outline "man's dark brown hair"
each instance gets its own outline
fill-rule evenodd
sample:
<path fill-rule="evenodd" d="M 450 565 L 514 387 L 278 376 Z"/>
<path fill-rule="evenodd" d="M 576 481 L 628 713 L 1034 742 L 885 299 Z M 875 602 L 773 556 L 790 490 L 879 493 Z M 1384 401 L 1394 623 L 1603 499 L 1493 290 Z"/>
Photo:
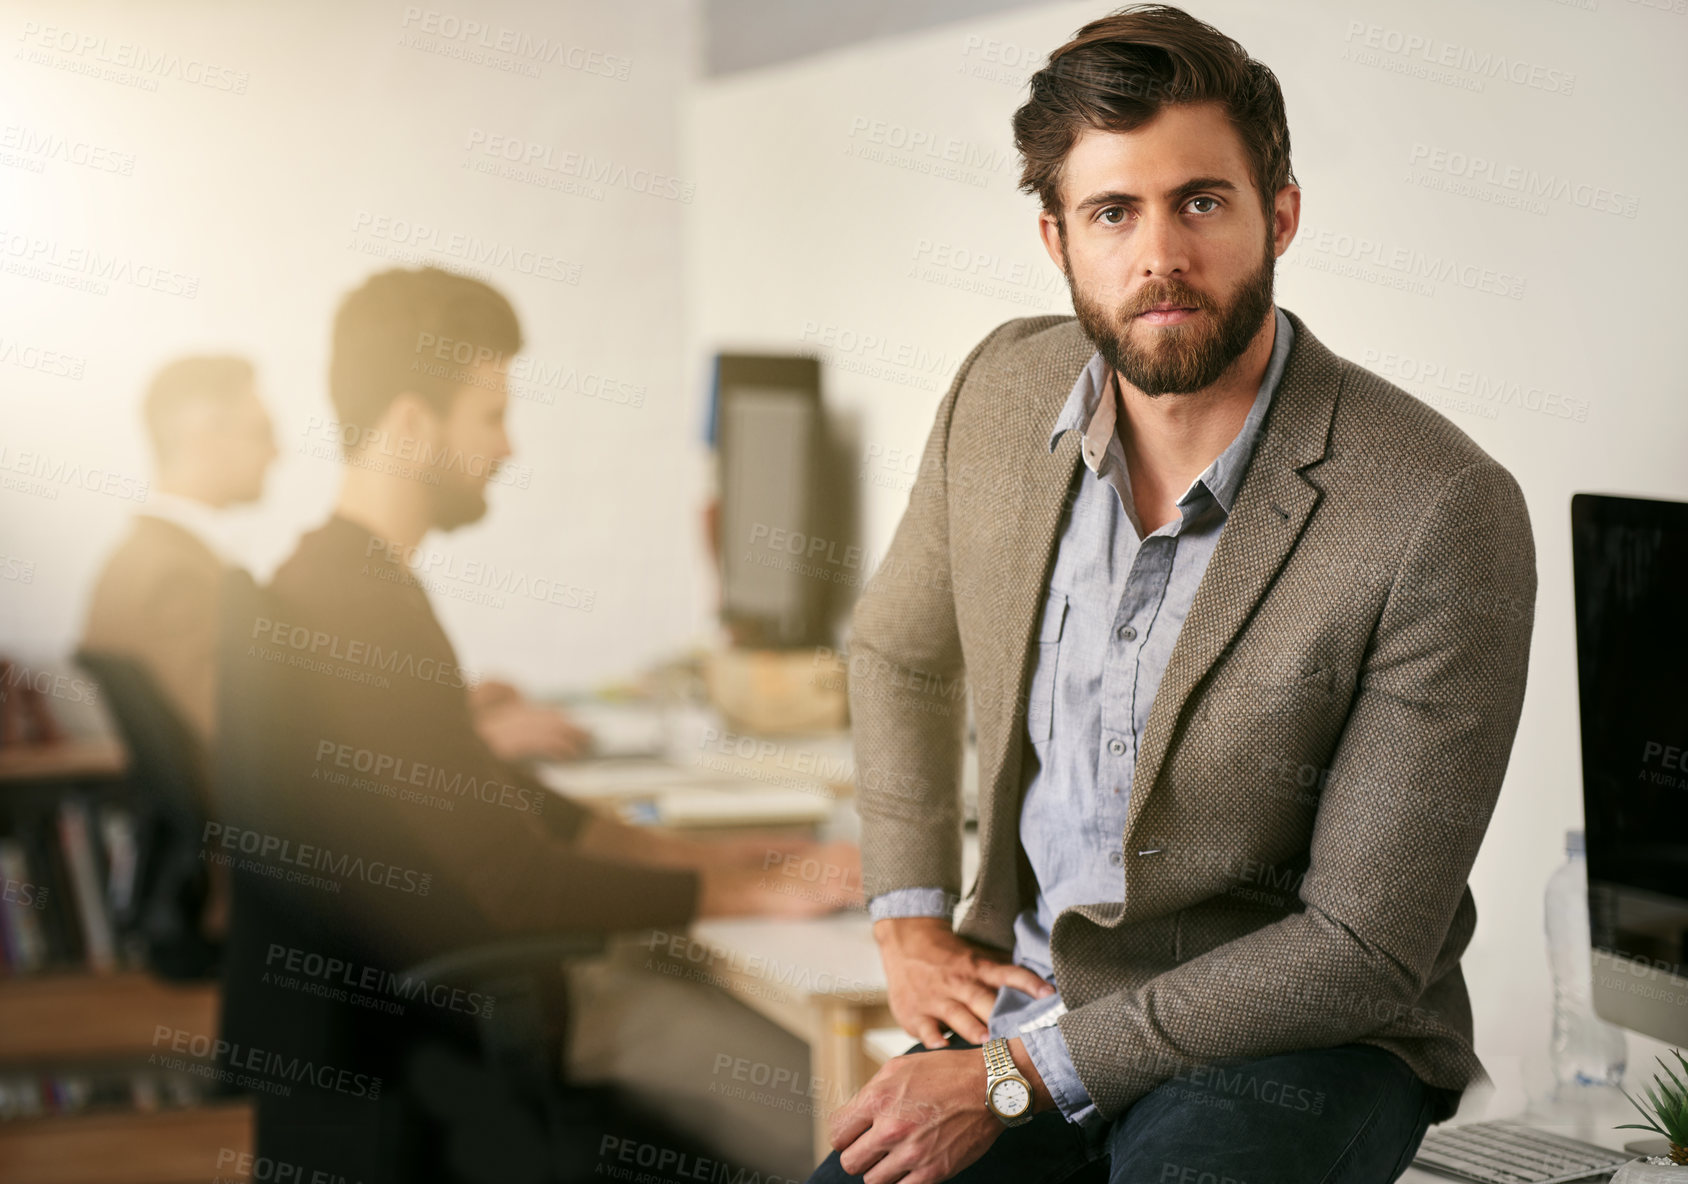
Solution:
<path fill-rule="evenodd" d="M 329 379 L 330 396 L 341 424 L 342 449 L 351 452 L 399 394 L 409 391 L 419 394 L 443 416 L 449 412 L 453 394 L 473 381 L 472 365 L 479 360 L 507 364 L 524 345 L 519 322 L 511 304 L 501 293 L 477 279 L 432 267 L 396 269 L 374 275 L 343 299 L 334 320 Z"/>
<path fill-rule="evenodd" d="M 1062 167 L 1072 146 L 1087 128 L 1129 133 L 1152 120 L 1165 105 L 1220 102 L 1242 141 L 1269 224 L 1276 192 L 1295 180 L 1290 164 L 1290 139 L 1282 92 L 1273 72 L 1218 30 L 1172 5 L 1129 5 L 1082 27 L 1030 80 L 1030 97 L 1013 116 L 1014 139 L 1024 162 L 1019 188 L 1038 197 L 1044 209 L 1057 217 L 1065 242 L 1064 211 L 1061 195 Z"/>

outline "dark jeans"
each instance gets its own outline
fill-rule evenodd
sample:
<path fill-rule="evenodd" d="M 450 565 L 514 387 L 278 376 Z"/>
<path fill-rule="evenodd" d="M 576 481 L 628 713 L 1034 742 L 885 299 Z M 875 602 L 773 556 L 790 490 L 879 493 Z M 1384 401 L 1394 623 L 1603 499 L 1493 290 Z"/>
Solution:
<path fill-rule="evenodd" d="M 1233 1062 L 1168 1080 L 1137 1101 L 1092 1140 L 1054 1109 L 1003 1132 L 983 1157 L 950 1179 L 960 1184 L 1006 1181 L 1016 1184 L 1380 1184 L 1394 1181 L 1407 1169 L 1434 1115 L 1439 1091 L 1427 1086 L 1395 1054 L 1368 1044 L 1350 1044 Z M 862 1179 L 843 1171 L 836 1151 L 810 1176 L 810 1184 L 838 1184 Z M 978 1047 L 951 1035 L 951 1048 Z"/>

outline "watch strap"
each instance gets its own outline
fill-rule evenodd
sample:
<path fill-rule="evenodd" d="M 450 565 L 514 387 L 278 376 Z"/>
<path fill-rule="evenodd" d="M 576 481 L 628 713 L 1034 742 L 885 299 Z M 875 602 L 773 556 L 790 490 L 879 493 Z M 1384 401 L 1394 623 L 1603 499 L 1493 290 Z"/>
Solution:
<path fill-rule="evenodd" d="M 1009 1075 L 1019 1075 L 1010 1051 L 1008 1039 L 1001 1037 L 988 1040 L 983 1047 L 988 1079 Z"/>

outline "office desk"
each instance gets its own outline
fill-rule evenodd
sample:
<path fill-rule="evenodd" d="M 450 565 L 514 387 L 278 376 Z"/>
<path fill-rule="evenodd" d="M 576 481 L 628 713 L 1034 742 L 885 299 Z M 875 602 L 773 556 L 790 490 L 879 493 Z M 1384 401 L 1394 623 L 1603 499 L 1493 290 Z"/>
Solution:
<path fill-rule="evenodd" d="M 810 1049 L 815 1163 L 829 1154 L 827 1119 L 891 1057 L 916 1042 L 894 1024 L 886 1004 L 883 972 L 867 918 L 859 912 L 806 921 L 739 919 L 696 922 L 688 934 L 673 934 L 662 972 L 718 988 L 805 1042 Z M 762 762 L 720 757 L 703 741 L 673 746 L 668 760 L 692 772 L 699 766 L 764 784 L 777 783 L 792 771 L 778 766 L 795 752 L 811 758 L 811 767 L 824 763 L 811 757 L 826 743 L 812 736 L 776 741 L 777 760 Z M 853 805 L 844 797 L 849 783 L 839 781 L 832 837 L 855 837 Z M 970 884 L 977 870 L 977 834 L 968 831 L 963 844 L 963 885 Z M 1456 1124 L 1503 1116 L 1469 1095 L 1464 1112 L 1453 1120 Z M 1607 1146 L 1622 1147 L 1611 1132 L 1566 1127 L 1559 1133 Z M 1448 1178 L 1411 1168 L 1400 1178 L 1408 1184 L 1428 1184 Z M 847 754 L 840 736 L 826 739 Z M 971 753 L 963 768 L 977 772 Z M 690 751 L 697 755 L 682 761 L 673 758 Z"/>
<path fill-rule="evenodd" d="M 886 1001 L 884 976 L 868 918 L 859 912 L 811 920 L 732 919 L 695 922 L 688 933 L 665 935 L 666 947 L 654 950 L 662 973 L 704 984 L 724 992 L 804 1042 L 809 1048 L 814 1163 L 828 1155 L 827 1121 L 884 1063 L 916 1042 L 892 1020 Z M 753 785 L 775 780 L 754 762 L 713 762 L 706 769 L 748 777 Z M 833 837 L 854 837 L 853 804 L 846 797 L 835 802 Z M 962 884 L 970 884 L 977 870 L 977 834 L 964 835 Z M 1400 1178 L 1408 1184 L 1427 1184 L 1448 1179 L 1411 1168 Z M 1499 1116 L 1474 1103 L 1454 1122 L 1469 1122 Z M 815 738 L 783 741 L 780 753 L 808 752 Z M 1617 1147 L 1590 1131 L 1566 1129 L 1563 1134 Z M 695 762 L 675 763 L 694 772 Z"/>
<path fill-rule="evenodd" d="M 765 834 L 798 826 L 827 838 L 854 839 L 853 764 L 847 731 L 766 737 L 733 733 L 717 715 L 701 709 L 670 713 L 658 752 L 631 751 L 615 757 L 548 764 L 536 772 L 552 791 L 634 822 L 684 829 Z M 658 933 L 639 938 L 639 959 L 652 972 L 713 987 L 744 1004 L 808 1046 L 813 1095 L 794 1099 L 813 1114 L 814 1147 L 819 1158 L 830 1150 L 825 1133 L 829 1115 L 852 1096 L 878 1067 L 865 1054 L 861 1036 L 869 1028 L 891 1024 L 881 966 L 867 916 L 859 911 L 809 920 L 726 919 L 695 922 L 687 933 Z M 633 709 L 624 709 L 620 728 L 635 739 L 642 738 Z M 690 824 L 672 815 L 693 798 L 710 810 L 693 809 Z M 742 817 L 724 808 L 736 800 L 746 803 Z M 788 885 L 799 893 L 809 887 L 798 877 Z"/>
<path fill-rule="evenodd" d="M 880 1062 L 863 1039 L 868 1031 L 896 1026 L 886 1002 L 886 982 L 870 922 L 864 912 L 848 912 L 810 920 L 747 918 L 703 920 L 693 924 L 688 934 L 672 934 L 652 952 L 664 959 L 662 972 L 714 985 L 809 1044 L 816 1162 L 828 1155 L 827 1119 L 876 1072 Z M 963 844 L 963 882 L 969 882 L 977 866 L 977 836 L 969 831 Z"/>
<path fill-rule="evenodd" d="M 653 956 L 663 959 L 660 972 L 716 986 L 808 1044 L 811 1058 L 808 1096 L 813 1104 L 814 1144 L 817 1164 L 829 1151 L 827 1119 L 871 1077 L 878 1067 L 865 1048 L 862 1037 L 867 1030 L 893 1024 L 886 1002 L 885 981 L 869 920 L 859 911 L 811 920 L 721 919 L 696 922 L 688 934 L 673 934 L 653 944 Z"/>

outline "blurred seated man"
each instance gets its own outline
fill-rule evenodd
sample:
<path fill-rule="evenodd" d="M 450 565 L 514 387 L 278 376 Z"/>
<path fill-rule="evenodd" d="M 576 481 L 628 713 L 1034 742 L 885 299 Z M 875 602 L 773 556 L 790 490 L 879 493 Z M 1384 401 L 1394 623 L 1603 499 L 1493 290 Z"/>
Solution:
<path fill-rule="evenodd" d="M 229 560 L 220 510 L 260 499 L 267 469 L 277 455 L 270 420 L 257 393 L 253 366 L 234 356 L 192 356 L 174 360 L 158 370 L 144 398 L 144 419 L 154 459 L 156 482 L 126 535 L 108 559 L 93 589 L 81 645 L 85 648 L 123 654 L 138 660 L 201 742 L 209 741 L 214 717 L 214 655 L 219 587 Z"/>
<path fill-rule="evenodd" d="M 465 810 L 395 811 L 440 839 L 495 913 L 544 911 L 544 870 L 571 853 L 653 867 L 634 902 L 606 892 L 601 903 L 607 917 L 642 909 L 630 928 L 716 914 L 814 915 L 860 901 L 854 845 L 755 840 L 711 843 L 629 826 L 560 798 L 489 746 L 485 733 L 486 712 L 473 709 L 478 678 L 462 669 L 418 579 L 404 562 L 430 530 L 448 531 L 480 519 L 487 511 L 485 489 L 511 451 L 504 427 L 506 367 L 523 344 L 518 319 L 505 297 L 481 282 L 434 268 L 378 273 L 344 300 L 334 324 L 330 385 L 346 467 L 335 511 L 277 571 L 271 590 L 306 627 L 350 652 L 381 653 L 399 673 L 380 676 L 385 688 L 343 677 L 323 680 L 353 748 L 445 771 L 444 776 L 514 787 L 536 810 L 474 810 L 486 827 L 470 826 Z M 765 873 L 772 850 L 801 853 L 841 868 L 840 893 L 793 895 L 774 890 Z M 463 367 L 437 364 L 420 343 L 447 340 L 470 344 L 489 360 Z M 665 877 L 654 869 L 679 869 L 681 878 Z M 543 802 L 544 829 L 532 825 Z"/>
<path fill-rule="evenodd" d="M 277 455 L 270 418 L 257 392 L 254 369 L 249 361 L 235 356 L 187 356 L 165 364 L 155 375 L 144 398 L 143 413 L 157 477 L 145 504 L 96 579 L 80 644 L 84 649 L 118 654 L 136 660 L 204 749 L 209 745 L 213 728 L 219 591 L 227 568 L 233 564 L 227 548 L 227 526 L 219 513 L 229 507 L 256 502 L 262 495 L 266 471 Z M 208 867 L 203 900 L 183 903 L 197 915 L 203 936 L 219 940 L 227 929 L 228 881 L 223 868 Z M 205 818 L 217 815 L 209 796 L 198 804 Z"/>
<path fill-rule="evenodd" d="M 224 985 L 223 1044 L 387 1084 L 380 1100 L 290 1080 L 258 1085 L 257 1154 L 278 1163 L 310 1164 L 348 1178 L 376 1179 L 387 1138 L 429 1105 L 443 1114 L 476 1115 L 494 1096 L 448 1074 L 436 1081 L 409 1058 L 441 1017 L 408 998 L 381 998 L 381 984 L 410 981 L 408 969 L 511 937 L 680 928 L 697 917 L 739 915 L 814 916 L 861 901 L 856 847 L 773 838 L 707 842 L 625 825 L 557 795 L 488 745 L 470 699 L 479 679 L 463 668 L 408 560 L 429 531 L 450 531 L 486 514 L 485 488 L 511 451 L 504 429 L 505 369 L 523 341 L 509 301 L 480 281 L 432 268 L 378 273 L 344 299 L 334 321 L 328 382 L 346 467 L 334 511 L 280 567 L 250 620 L 234 610 L 223 734 L 238 799 L 227 830 L 206 836 L 208 854 L 237 864 L 235 915 Z M 708 1018 L 711 992 L 697 986 L 684 1004 L 658 1017 L 670 1073 L 701 1082 L 731 1027 Z M 820 891 L 783 893 L 770 864 L 791 854 L 838 869 Z M 443 339 L 470 343 L 488 361 L 462 368 L 435 365 L 419 346 Z M 593 1135 L 563 1140 L 576 1160 L 625 1129 L 615 1117 Z M 322 982 L 285 974 L 290 962 L 342 969 Z M 401 1140 L 411 1181 L 429 1158 Z M 526 1134 L 488 1150 L 490 1156 L 536 1144 Z M 424 1140 L 444 1138 L 445 1119 L 422 1126 Z M 591 1014 L 601 993 L 577 1007 Z"/>

